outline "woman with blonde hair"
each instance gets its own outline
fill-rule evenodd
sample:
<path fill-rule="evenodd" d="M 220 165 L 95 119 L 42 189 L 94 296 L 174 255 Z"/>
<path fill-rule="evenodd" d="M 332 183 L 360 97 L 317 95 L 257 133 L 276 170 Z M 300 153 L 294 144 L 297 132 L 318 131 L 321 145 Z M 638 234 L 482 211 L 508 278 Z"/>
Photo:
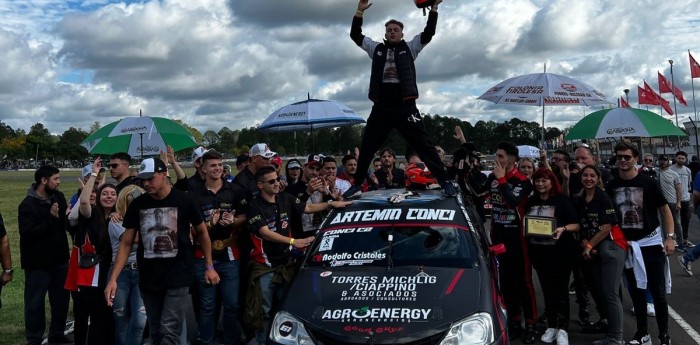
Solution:
<path fill-rule="evenodd" d="M 124 267 L 117 279 L 118 286 L 113 300 L 113 311 L 115 323 L 115 345 L 140 344 L 146 323 L 146 317 L 145 308 L 139 290 L 139 274 L 137 269 L 136 256 L 138 245 L 135 243 Z M 116 212 L 113 216 L 108 228 L 112 251 L 112 263 L 119 249 L 121 236 L 125 230 L 122 225 L 122 219 L 130 203 L 146 191 L 137 185 L 128 185 L 122 189 L 118 196 L 116 206 Z M 111 267 L 109 275 L 111 277 Z"/>

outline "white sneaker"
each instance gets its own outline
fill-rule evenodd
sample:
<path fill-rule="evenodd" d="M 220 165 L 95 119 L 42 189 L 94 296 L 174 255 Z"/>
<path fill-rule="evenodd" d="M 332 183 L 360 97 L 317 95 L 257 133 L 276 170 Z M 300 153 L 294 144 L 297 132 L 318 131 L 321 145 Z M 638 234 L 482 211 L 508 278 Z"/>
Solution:
<path fill-rule="evenodd" d="M 654 304 L 652 303 L 647 303 L 647 315 L 651 317 L 655 317 L 656 316 Z"/>
<path fill-rule="evenodd" d="M 558 332 L 559 330 L 555 328 L 547 328 L 543 335 L 542 335 L 540 340 L 545 343 L 551 343 L 557 338 Z"/>
<path fill-rule="evenodd" d="M 558 345 L 569 345 L 568 336 L 568 335 L 567 331 L 561 329 L 559 330 L 558 330 L 556 338 L 557 344 Z"/>

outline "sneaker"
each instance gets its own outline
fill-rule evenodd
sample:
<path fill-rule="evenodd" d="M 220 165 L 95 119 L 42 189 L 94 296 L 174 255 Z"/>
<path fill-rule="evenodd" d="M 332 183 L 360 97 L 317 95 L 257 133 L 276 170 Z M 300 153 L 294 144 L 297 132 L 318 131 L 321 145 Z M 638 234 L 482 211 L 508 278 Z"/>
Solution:
<path fill-rule="evenodd" d="M 669 335 L 668 334 L 664 334 L 659 336 L 660 341 L 660 345 L 671 345 L 671 340 Z"/>
<path fill-rule="evenodd" d="M 547 328 L 544 333 L 541 337 L 540 340 L 545 343 L 552 343 L 557 337 L 558 332 L 559 330 L 555 328 Z"/>
<path fill-rule="evenodd" d="M 685 247 L 693 248 L 694 246 L 695 245 L 691 242 L 687 240 L 685 240 L 683 244 L 684 244 Z"/>
<path fill-rule="evenodd" d="M 535 329 L 534 325 L 527 325 L 522 340 L 524 344 L 531 344 L 535 343 L 537 336 L 537 332 Z"/>
<path fill-rule="evenodd" d="M 633 339 L 628 342 L 628 345 L 652 345 L 651 339 L 649 334 L 641 335 L 640 335 L 636 333 Z"/>
<path fill-rule="evenodd" d="M 676 246 L 675 251 L 679 253 L 685 253 L 687 252 L 687 248 L 684 246 Z"/>
<path fill-rule="evenodd" d="M 647 303 L 647 316 L 654 317 L 656 316 L 654 304 L 652 303 Z"/>
<path fill-rule="evenodd" d="M 691 277 L 693 276 L 692 267 L 692 263 L 686 260 L 687 259 L 683 256 L 678 256 L 678 260 L 680 265 L 685 272 Z"/>
<path fill-rule="evenodd" d="M 591 334 L 596 333 L 607 333 L 608 329 L 608 325 L 607 321 L 603 320 L 599 320 L 599 321 L 583 327 L 582 332 L 585 333 Z"/>
<path fill-rule="evenodd" d="M 362 193 L 362 189 L 361 185 L 352 185 L 342 196 L 343 198 L 349 200 L 361 198 L 360 197 Z"/>
<path fill-rule="evenodd" d="M 557 345 L 569 345 L 568 336 L 567 330 L 559 329 L 556 337 Z"/>
<path fill-rule="evenodd" d="M 441 185 L 443 189 L 443 194 L 448 197 L 454 197 L 457 195 L 457 191 L 455 187 L 454 186 L 453 182 L 448 180 L 448 181 L 443 182 Z"/>

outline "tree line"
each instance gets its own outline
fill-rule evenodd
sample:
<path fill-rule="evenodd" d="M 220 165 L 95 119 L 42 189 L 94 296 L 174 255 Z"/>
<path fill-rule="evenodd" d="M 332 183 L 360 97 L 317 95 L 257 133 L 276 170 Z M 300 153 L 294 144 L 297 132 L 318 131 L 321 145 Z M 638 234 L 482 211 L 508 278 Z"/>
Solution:
<path fill-rule="evenodd" d="M 232 158 L 243 152 L 247 152 L 251 145 L 261 142 L 268 143 L 272 149 L 282 155 L 303 155 L 307 153 L 320 153 L 340 156 L 360 145 L 364 125 L 360 125 L 314 130 L 313 133 L 306 131 L 270 134 L 258 132 L 255 127 L 234 130 L 224 127 L 217 131 L 208 130 L 203 133 L 181 122 L 177 121 L 191 132 L 199 144 L 216 150 L 225 154 L 227 158 Z M 28 132 L 22 129 L 14 129 L 0 120 L 0 156 L 6 162 L 26 161 L 53 162 L 76 161 L 81 163 L 87 160 L 90 155 L 80 144 L 86 137 L 101 127 L 100 122 L 95 122 L 87 129 L 71 127 L 60 134 L 53 134 L 41 123 L 33 124 Z M 475 143 L 477 150 L 483 153 L 493 153 L 498 142 L 506 140 L 522 145 L 539 146 L 541 127 L 537 122 L 528 122 L 515 118 L 504 122 L 478 121 L 474 124 L 450 116 L 426 115 L 423 118 L 426 131 L 435 144 L 444 148 L 449 154 L 460 146 L 453 137 L 454 126 L 460 126 L 467 138 Z M 404 154 L 407 145 L 397 132 L 393 129 L 383 147 L 390 147 L 399 154 Z M 545 133 L 545 140 L 556 139 L 562 132 L 559 128 L 547 127 Z M 190 150 L 184 150 L 177 155 L 189 157 Z"/>

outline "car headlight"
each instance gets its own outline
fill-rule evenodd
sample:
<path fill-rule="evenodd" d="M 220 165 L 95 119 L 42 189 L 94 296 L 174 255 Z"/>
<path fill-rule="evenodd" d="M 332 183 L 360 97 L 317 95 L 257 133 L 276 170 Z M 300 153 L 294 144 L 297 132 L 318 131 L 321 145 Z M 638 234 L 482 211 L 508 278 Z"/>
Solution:
<path fill-rule="evenodd" d="M 274 341 L 280 344 L 291 345 L 310 345 L 314 344 L 304 327 L 302 322 L 289 313 L 284 311 L 281 311 L 276 314 L 271 326 L 270 338 Z"/>
<path fill-rule="evenodd" d="M 441 342 L 440 345 L 478 345 L 491 344 L 494 340 L 493 325 L 491 315 L 487 313 L 476 313 L 468 318 L 453 324 L 445 337 Z"/>

